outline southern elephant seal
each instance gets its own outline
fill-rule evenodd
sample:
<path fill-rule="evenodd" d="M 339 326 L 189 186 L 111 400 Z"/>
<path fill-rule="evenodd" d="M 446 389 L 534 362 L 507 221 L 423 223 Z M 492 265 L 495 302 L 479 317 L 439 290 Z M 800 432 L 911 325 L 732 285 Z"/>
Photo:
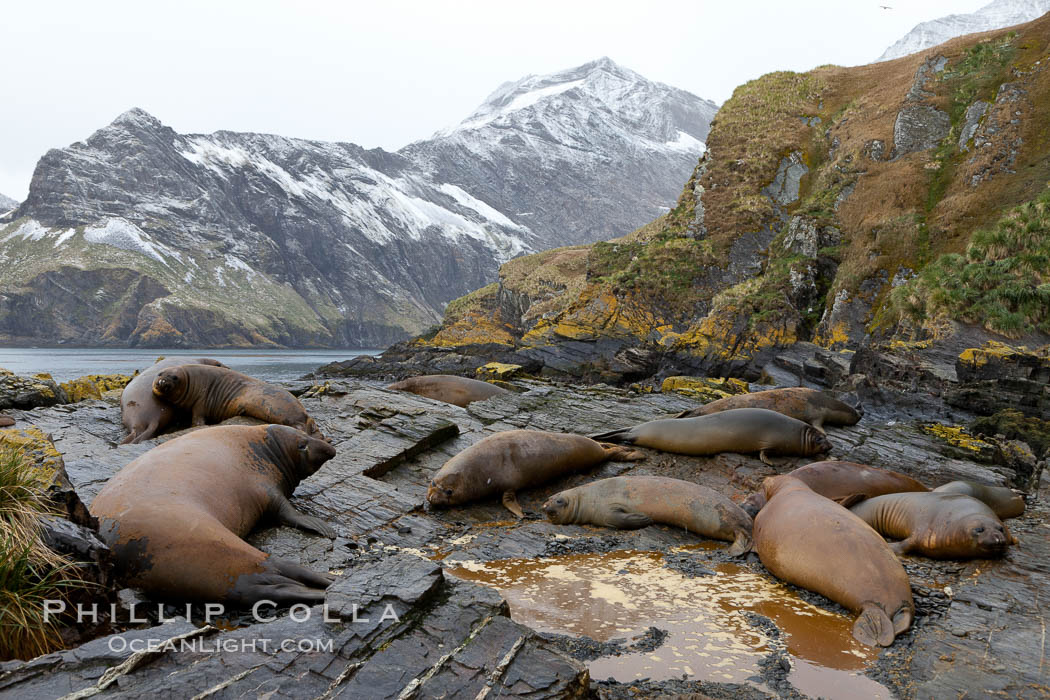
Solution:
<path fill-rule="evenodd" d="M 657 522 L 679 527 L 704 537 L 732 542 L 729 554 L 739 556 L 750 551 L 752 544 L 752 520 L 740 507 L 721 494 L 705 486 L 673 478 L 640 475 L 608 478 L 563 491 L 551 497 L 542 507 L 548 518 L 556 524 L 591 524 L 622 529 L 636 529 Z"/>
<path fill-rule="evenodd" d="M 218 601 L 247 606 L 264 599 L 279 603 L 323 601 L 330 577 L 255 549 L 242 539 L 263 517 L 333 538 L 335 531 L 320 519 L 302 514 L 287 500 L 298 484 L 336 454 L 333 446 L 284 425 L 212 427 L 177 437 L 139 456 L 111 478 L 91 504 L 90 512 L 100 520 L 99 535 L 114 552 L 117 569 L 128 582 L 161 599 L 177 601 Z"/>
<path fill-rule="evenodd" d="M 852 507 L 851 511 L 883 536 L 898 540 L 889 546 L 898 554 L 917 553 L 931 558 L 946 559 L 994 558 L 1003 555 L 1009 545 L 1017 542 L 990 508 L 982 502 L 968 495 L 933 491 L 926 493 L 901 493 L 879 496 L 862 502 Z"/>
<path fill-rule="evenodd" d="M 889 646 L 896 636 L 909 628 L 914 618 L 914 606 L 908 577 L 903 567 L 885 541 L 862 520 L 840 505 L 815 493 L 799 479 L 786 475 L 767 478 L 763 485 L 768 502 L 754 519 L 754 547 L 763 565 L 776 577 L 820 594 L 859 614 L 853 626 L 853 636 L 863 644 Z"/>
<path fill-rule="evenodd" d="M 816 493 L 839 503 L 847 508 L 863 499 L 890 493 L 917 491 L 929 491 L 927 487 L 910 477 L 900 473 L 851 462 L 830 460 L 816 462 L 797 468 L 787 474 L 802 481 Z M 741 506 L 743 510 L 753 517 L 759 512 L 766 502 L 764 491 L 760 488 L 745 499 Z"/>
<path fill-rule="evenodd" d="M 226 367 L 216 360 L 205 358 L 169 358 L 160 360 L 134 377 L 124 389 L 121 395 L 121 416 L 123 425 L 128 429 L 129 435 L 121 444 L 135 444 L 152 438 L 165 428 L 177 414 L 178 408 L 158 398 L 153 392 L 153 382 L 162 369 L 190 364 L 198 364 L 219 367 Z"/>
<path fill-rule="evenodd" d="M 632 427 L 589 436 L 597 440 L 648 447 L 664 451 L 696 456 L 711 455 L 723 452 L 758 453 L 762 461 L 772 465 L 767 455 L 793 455 L 810 456 L 830 450 L 831 445 L 826 436 L 808 424 L 775 411 L 759 408 L 739 408 L 698 417 L 655 420 Z"/>
<path fill-rule="evenodd" d="M 451 458 L 436 473 L 429 486 L 426 498 L 429 506 L 446 507 L 501 496 L 503 504 L 519 518 L 525 517 L 514 493 L 519 489 L 540 484 L 560 476 L 585 470 L 607 461 L 637 461 L 645 458 L 644 454 L 615 445 L 603 445 L 580 435 L 524 430 L 510 430 L 489 436 Z"/>
<path fill-rule="evenodd" d="M 962 480 L 947 483 L 932 490 L 935 492 L 960 493 L 976 498 L 986 504 L 1001 519 L 1017 517 L 1024 513 L 1026 506 L 1023 496 L 1015 490 L 1004 487 L 984 485 Z"/>
<path fill-rule="evenodd" d="M 201 426 L 209 422 L 219 422 L 237 416 L 248 416 L 270 423 L 287 425 L 320 439 L 325 439 L 314 421 L 295 397 L 284 389 L 227 368 L 201 365 L 184 365 L 161 370 L 154 380 L 153 391 L 155 395 L 175 405 L 192 411 L 192 426 Z"/>
<path fill-rule="evenodd" d="M 767 390 L 730 396 L 678 414 L 674 418 L 685 418 L 701 416 L 738 408 L 762 408 L 776 411 L 805 422 L 822 431 L 824 423 L 835 425 L 854 425 L 861 419 L 863 412 L 821 391 L 800 387 L 792 387 Z"/>
<path fill-rule="evenodd" d="M 439 374 L 413 377 L 389 385 L 387 389 L 410 392 L 418 395 L 463 407 L 474 401 L 481 401 L 496 395 L 513 393 L 506 389 L 484 381 L 453 375 L 444 375 Z"/>

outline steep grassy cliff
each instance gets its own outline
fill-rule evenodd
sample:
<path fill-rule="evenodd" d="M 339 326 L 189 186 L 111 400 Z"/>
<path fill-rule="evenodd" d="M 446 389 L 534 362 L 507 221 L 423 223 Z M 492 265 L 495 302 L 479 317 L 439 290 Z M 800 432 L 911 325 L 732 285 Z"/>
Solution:
<path fill-rule="evenodd" d="M 778 72 L 742 85 L 715 116 L 707 148 L 674 209 L 645 227 L 614 241 L 551 251 L 511 261 L 501 268 L 500 281 L 451 303 L 440 331 L 415 343 L 452 347 L 494 342 L 520 348 L 609 339 L 696 357 L 699 366 L 711 369 L 750 359 L 762 351 L 804 340 L 834 349 L 857 347 L 870 334 L 916 339 L 944 336 L 960 321 L 1011 338 L 1034 336 L 1045 343 L 1050 327 L 1050 192 L 1050 15 L 1023 26 L 960 38 L 920 54 L 884 63 L 852 68 L 824 66 L 804 74 Z"/>

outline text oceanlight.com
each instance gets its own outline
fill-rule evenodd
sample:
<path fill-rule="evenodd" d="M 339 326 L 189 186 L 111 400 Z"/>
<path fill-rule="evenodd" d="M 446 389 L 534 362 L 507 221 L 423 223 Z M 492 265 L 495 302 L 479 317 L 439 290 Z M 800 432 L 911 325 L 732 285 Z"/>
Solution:
<path fill-rule="evenodd" d="M 235 653 L 258 652 L 266 653 L 279 652 L 296 652 L 305 653 L 334 651 L 334 639 L 289 639 L 275 640 L 267 638 L 221 638 L 217 639 L 199 638 L 155 639 L 126 639 L 120 636 L 114 636 L 108 642 L 109 650 L 114 653 L 129 652 L 134 653 L 180 652 L 203 653 L 214 653 L 218 652 Z"/>

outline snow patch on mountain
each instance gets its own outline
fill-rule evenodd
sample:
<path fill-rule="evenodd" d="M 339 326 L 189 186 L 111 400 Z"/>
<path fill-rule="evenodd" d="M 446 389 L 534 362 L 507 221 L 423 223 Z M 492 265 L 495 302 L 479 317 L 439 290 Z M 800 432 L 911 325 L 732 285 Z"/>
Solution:
<path fill-rule="evenodd" d="M 86 227 L 84 231 L 84 239 L 90 243 L 101 244 L 133 252 L 137 252 L 150 257 L 165 265 L 169 264 L 165 256 L 181 260 L 181 255 L 162 244 L 150 240 L 150 236 L 135 225 L 122 218 L 111 218 L 106 220 L 104 224 Z"/>
<path fill-rule="evenodd" d="M 1037 18 L 1050 11 L 1050 0 L 997 0 L 972 13 L 951 15 L 921 23 L 887 49 L 877 61 L 885 61 L 912 54 L 942 43 L 958 36 L 1007 27 L 1027 22 Z"/>

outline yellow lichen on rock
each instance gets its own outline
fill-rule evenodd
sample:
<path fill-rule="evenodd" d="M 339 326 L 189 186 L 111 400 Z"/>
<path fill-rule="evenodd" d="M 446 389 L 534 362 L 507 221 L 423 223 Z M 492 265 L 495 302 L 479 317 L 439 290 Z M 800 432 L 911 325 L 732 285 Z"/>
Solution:
<path fill-rule="evenodd" d="M 1038 352 L 1031 351 L 1025 346 L 1012 346 L 996 341 L 989 341 L 981 348 L 967 348 L 960 353 L 959 360 L 975 367 L 980 367 L 988 363 L 992 358 L 1003 360 L 1025 355 L 1034 355 L 1039 356 Z"/>
<path fill-rule="evenodd" d="M 61 456 L 50 439 L 37 427 L 0 429 L 0 449 L 10 449 L 20 453 L 35 467 L 35 472 L 38 476 L 44 488 L 50 487 L 64 470 L 64 464 Z"/>
<path fill-rule="evenodd" d="M 665 379 L 661 386 L 661 392 L 665 393 L 673 391 L 687 396 L 699 398 L 707 402 L 716 400 L 737 394 L 749 392 L 748 384 L 742 380 L 734 378 L 725 378 L 673 376 Z"/>
<path fill-rule="evenodd" d="M 850 342 L 849 329 L 848 323 L 845 320 L 841 320 L 830 325 L 826 331 L 820 330 L 815 334 L 813 342 L 819 346 L 828 349 L 837 349 L 848 346 Z"/>
<path fill-rule="evenodd" d="M 522 366 L 515 364 L 495 362 L 491 362 L 476 369 L 475 374 L 478 379 L 487 380 L 507 380 L 522 374 Z"/>
<path fill-rule="evenodd" d="M 923 431 L 940 439 L 955 447 L 967 450 L 976 454 L 986 450 L 994 450 L 994 446 L 972 435 L 964 428 L 960 426 L 952 426 L 940 424 L 927 424 L 922 426 Z"/>
<path fill-rule="evenodd" d="M 120 391 L 132 380 L 132 375 L 116 374 L 109 374 L 105 375 L 87 375 L 59 384 L 66 393 L 70 403 L 91 399 L 102 399 L 107 392 Z M 119 393 L 116 396 L 119 401 Z"/>

